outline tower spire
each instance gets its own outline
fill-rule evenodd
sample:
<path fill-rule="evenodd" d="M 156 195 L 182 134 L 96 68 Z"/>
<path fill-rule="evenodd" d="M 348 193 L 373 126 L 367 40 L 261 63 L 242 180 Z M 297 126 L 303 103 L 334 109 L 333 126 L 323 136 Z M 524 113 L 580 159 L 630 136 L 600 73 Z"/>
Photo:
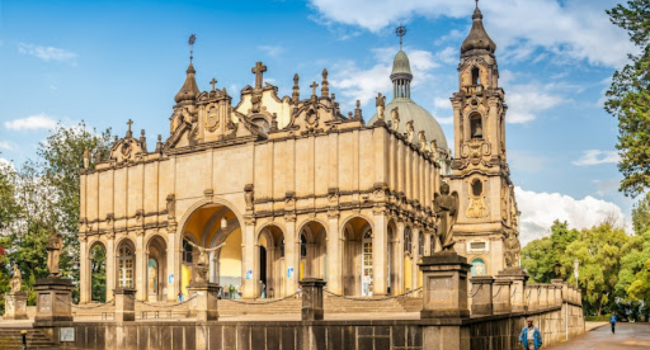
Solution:
<path fill-rule="evenodd" d="M 195 34 L 191 34 L 191 35 L 188 42 L 190 46 L 190 64 L 192 63 L 193 59 L 193 46 L 196 40 L 196 38 Z"/>
<path fill-rule="evenodd" d="M 189 38 L 188 42 L 190 46 L 190 62 L 186 72 L 187 74 L 186 79 L 182 87 L 175 97 L 175 101 L 179 103 L 183 101 L 190 101 L 195 99 L 200 93 L 198 86 L 195 80 L 195 74 L 196 72 L 193 66 L 193 46 L 197 37 L 193 33 Z"/>
<path fill-rule="evenodd" d="M 396 30 L 396 34 L 399 38 L 400 42 L 400 50 L 401 52 L 402 48 L 403 43 L 402 38 L 406 35 L 407 31 L 405 26 L 401 25 L 399 26 L 398 26 Z"/>
<path fill-rule="evenodd" d="M 407 31 L 405 26 L 401 25 L 396 30 L 396 34 L 400 39 L 400 50 L 394 58 L 392 71 L 390 77 L 393 83 L 393 94 L 394 98 L 410 98 L 410 83 L 413 77 L 410 67 L 408 56 L 402 51 L 402 38 L 406 35 Z"/>

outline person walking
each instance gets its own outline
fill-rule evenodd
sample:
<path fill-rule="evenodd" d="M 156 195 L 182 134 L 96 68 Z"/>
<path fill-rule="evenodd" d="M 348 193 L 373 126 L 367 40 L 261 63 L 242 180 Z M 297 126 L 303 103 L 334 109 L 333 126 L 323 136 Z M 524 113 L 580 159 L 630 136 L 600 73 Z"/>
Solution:
<path fill-rule="evenodd" d="M 615 312 L 612 312 L 611 316 L 610 317 L 611 329 L 613 334 L 615 334 L 615 328 L 617 320 L 617 317 Z"/>
<path fill-rule="evenodd" d="M 520 334 L 519 339 L 519 344 L 523 345 L 523 349 L 528 350 L 539 350 L 543 344 L 542 340 L 541 333 L 537 327 L 533 325 L 533 318 L 528 316 L 527 321 L 527 326 L 523 328 Z"/>

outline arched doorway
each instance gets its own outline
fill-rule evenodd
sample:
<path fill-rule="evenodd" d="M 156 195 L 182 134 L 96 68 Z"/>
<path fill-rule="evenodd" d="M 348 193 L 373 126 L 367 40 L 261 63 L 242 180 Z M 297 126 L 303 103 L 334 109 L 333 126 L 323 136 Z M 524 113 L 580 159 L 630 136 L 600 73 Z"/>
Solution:
<path fill-rule="evenodd" d="M 165 300 L 165 297 L 167 293 L 167 247 L 165 240 L 160 236 L 157 235 L 150 239 L 147 248 L 147 281 L 146 285 L 147 291 L 147 300 L 152 302 Z"/>
<path fill-rule="evenodd" d="M 286 275 L 283 273 L 286 269 L 286 264 L 284 254 L 284 247 L 285 243 L 283 231 L 277 226 L 270 225 L 263 228 L 258 235 L 258 252 L 257 250 L 258 281 L 257 296 L 267 298 L 277 298 L 285 296 Z"/>
<path fill-rule="evenodd" d="M 209 204 L 197 209 L 188 217 L 183 228 L 181 275 L 180 287 L 183 294 L 187 296 L 187 287 L 198 278 L 196 265 L 200 256 L 199 247 L 207 250 L 209 267 L 208 278 L 210 282 L 217 283 L 223 287 L 225 293 L 229 298 L 231 285 L 235 291 L 234 296 L 238 296 L 242 288 L 244 272 L 242 266 L 242 239 L 241 226 L 237 217 L 233 211 L 225 205 L 217 204 Z"/>
<path fill-rule="evenodd" d="M 107 297 L 106 272 L 106 250 L 104 246 L 101 242 L 95 242 L 91 247 L 89 251 L 90 263 L 90 277 L 91 281 L 90 288 L 91 301 L 101 302 L 102 303 L 106 302 Z"/>
<path fill-rule="evenodd" d="M 117 259 L 116 267 L 117 265 L 116 273 L 117 287 L 126 288 L 135 288 L 135 277 L 136 279 L 135 266 L 136 259 L 135 252 L 135 246 L 132 241 L 128 239 L 124 239 L 119 244 L 117 248 L 116 261 Z"/>
<path fill-rule="evenodd" d="M 348 221 L 344 226 L 344 236 L 345 240 L 343 266 L 344 294 L 354 296 L 372 296 L 373 274 L 373 258 L 372 254 L 373 248 L 372 241 L 373 233 L 370 224 L 364 218 L 356 217 Z"/>
<path fill-rule="evenodd" d="M 327 280 L 327 234 L 324 226 L 316 221 L 310 221 L 302 226 L 300 233 L 300 239 L 301 243 L 300 248 L 300 279 L 307 278 L 319 278 Z"/>

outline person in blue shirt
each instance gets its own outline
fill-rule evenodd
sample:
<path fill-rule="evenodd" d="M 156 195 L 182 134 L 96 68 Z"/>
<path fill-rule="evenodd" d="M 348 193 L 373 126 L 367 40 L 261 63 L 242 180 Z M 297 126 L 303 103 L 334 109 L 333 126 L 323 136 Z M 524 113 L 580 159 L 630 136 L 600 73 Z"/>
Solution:
<path fill-rule="evenodd" d="M 612 312 L 611 316 L 610 317 L 610 321 L 611 325 L 612 333 L 615 334 L 615 326 L 617 321 L 617 317 L 615 313 L 616 312 Z"/>
<path fill-rule="evenodd" d="M 527 326 L 523 328 L 520 334 L 519 339 L 519 344 L 523 345 L 523 349 L 528 350 L 539 350 L 543 344 L 542 340 L 541 333 L 537 327 L 533 325 L 533 318 L 528 316 L 527 321 Z"/>

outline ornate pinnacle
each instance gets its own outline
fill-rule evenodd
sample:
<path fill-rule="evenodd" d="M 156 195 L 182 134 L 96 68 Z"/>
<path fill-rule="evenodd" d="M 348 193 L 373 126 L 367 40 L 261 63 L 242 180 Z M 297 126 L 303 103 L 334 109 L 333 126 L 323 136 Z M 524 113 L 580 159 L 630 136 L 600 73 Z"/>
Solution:
<path fill-rule="evenodd" d="M 292 96 L 292 100 L 294 103 L 298 102 L 300 98 L 299 83 L 299 75 L 296 73 L 293 78 L 294 83 Z"/>
<path fill-rule="evenodd" d="M 323 79 L 322 82 L 321 97 L 324 98 L 328 98 L 329 96 L 329 89 L 327 77 L 328 77 L 328 73 L 327 69 L 323 69 L 322 74 Z"/>
<path fill-rule="evenodd" d="M 354 114 L 354 119 L 361 120 L 362 118 L 362 111 L 360 107 L 360 100 L 357 100 L 356 102 L 356 106 Z"/>

